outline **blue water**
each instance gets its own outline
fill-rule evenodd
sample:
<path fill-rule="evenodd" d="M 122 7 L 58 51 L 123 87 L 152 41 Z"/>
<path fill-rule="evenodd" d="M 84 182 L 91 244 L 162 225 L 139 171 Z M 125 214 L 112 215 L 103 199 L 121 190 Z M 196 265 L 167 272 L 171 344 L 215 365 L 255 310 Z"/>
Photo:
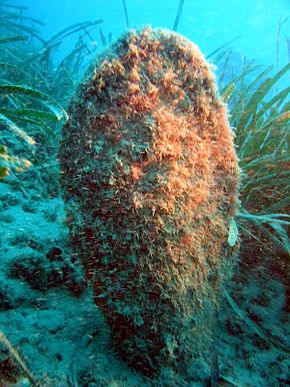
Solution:
<path fill-rule="evenodd" d="M 290 13 L 290 0 L 185 0 L 183 11 L 179 26 L 178 31 L 199 45 L 202 51 L 207 54 L 236 37 L 241 36 L 232 47 L 242 56 L 256 59 L 259 64 L 270 65 L 275 63 L 279 19 L 284 20 Z M 52 0 L 48 1 L 42 0 L 31 0 L 19 1 L 9 1 L 13 4 L 25 5 L 29 8 L 27 14 L 39 19 L 45 23 L 44 36 L 49 36 L 73 23 L 103 18 L 104 22 L 102 26 L 104 33 L 111 33 L 115 39 L 126 29 L 126 23 L 122 0 L 116 0 L 107 1 L 101 0 L 84 0 L 80 1 L 72 0 Z M 173 26 L 178 6 L 178 0 L 126 0 L 127 5 L 130 27 L 134 28 L 149 24 L 153 26 L 171 29 Z M 281 67 L 289 61 L 289 54 L 287 46 L 286 37 L 290 35 L 290 20 L 281 29 L 280 41 L 279 60 Z M 98 30 L 92 32 L 92 36 L 99 42 Z"/>

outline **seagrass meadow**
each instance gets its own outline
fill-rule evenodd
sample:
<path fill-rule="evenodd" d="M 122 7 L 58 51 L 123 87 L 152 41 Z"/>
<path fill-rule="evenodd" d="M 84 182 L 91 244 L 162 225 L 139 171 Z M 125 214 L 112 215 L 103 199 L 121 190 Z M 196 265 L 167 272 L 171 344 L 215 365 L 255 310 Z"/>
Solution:
<path fill-rule="evenodd" d="M 0 386 L 78 387 L 83 386 L 254 386 L 286 386 L 289 379 L 289 251 L 289 177 L 290 75 L 289 22 L 281 0 L 274 3 L 248 0 L 212 6 L 214 1 L 168 1 L 166 9 L 160 2 L 131 2 L 127 0 L 107 2 L 84 0 L 82 7 L 71 0 L 44 2 L 8 0 L 0 5 Z"/>

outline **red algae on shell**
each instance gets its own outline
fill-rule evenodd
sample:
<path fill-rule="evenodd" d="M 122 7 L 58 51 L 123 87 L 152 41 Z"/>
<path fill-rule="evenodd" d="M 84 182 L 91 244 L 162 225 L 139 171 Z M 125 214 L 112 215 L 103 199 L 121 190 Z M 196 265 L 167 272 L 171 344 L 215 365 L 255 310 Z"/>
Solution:
<path fill-rule="evenodd" d="M 131 31 L 120 38 L 90 70 L 71 103 L 68 123 L 64 126 L 59 155 L 61 167 L 61 179 L 68 216 L 73 215 L 70 231 L 73 248 L 83 261 L 88 276 L 93 281 L 95 305 L 101 308 L 112 331 L 115 348 L 132 367 L 150 377 L 156 377 L 163 367 L 170 367 L 176 374 L 185 375 L 185 380 L 203 380 L 210 372 L 206 364 L 210 358 L 212 335 L 222 288 L 229 280 L 237 255 L 238 243 L 231 247 L 227 242 L 230 222 L 236 214 L 238 199 L 238 166 L 226 109 L 219 99 L 213 75 L 209 65 L 195 45 L 180 35 L 168 31 L 146 28 L 140 31 Z"/>

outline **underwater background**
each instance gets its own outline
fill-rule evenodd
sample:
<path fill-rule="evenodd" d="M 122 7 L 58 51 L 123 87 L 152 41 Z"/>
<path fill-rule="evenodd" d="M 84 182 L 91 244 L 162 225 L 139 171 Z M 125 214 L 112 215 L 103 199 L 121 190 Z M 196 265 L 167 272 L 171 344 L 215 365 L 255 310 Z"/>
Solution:
<path fill-rule="evenodd" d="M 207 0 L 132 1 L 128 0 L 100 1 L 87 0 L 81 1 L 0 1 L 0 302 L 0 386 L 285 386 L 289 385 L 289 303 L 290 299 L 289 276 L 289 190 L 290 60 L 290 4 L 288 0 L 219 1 Z M 135 370 L 115 347 L 110 324 L 106 318 L 106 311 L 96 303 L 95 277 L 86 276 L 80 252 L 75 250 L 72 229 L 81 216 L 77 208 L 72 215 L 67 209 L 68 196 L 60 177 L 65 159 L 70 157 L 70 140 L 66 145 L 68 153 L 60 157 L 64 144 L 63 128 L 74 114 L 73 102 L 77 101 L 78 89 L 93 62 L 99 72 L 97 59 L 100 54 L 106 59 L 111 47 L 129 28 L 142 28 L 148 25 L 154 28 L 163 28 L 180 33 L 197 45 L 215 73 L 220 104 L 226 104 L 240 172 L 237 213 L 230 219 L 226 247 L 227 251 L 239 247 L 238 257 L 217 307 L 214 334 L 207 363 L 210 373 L 203 381 L 188 380 L 176 371 L 160 364 L 161 374 L 156 378 Z M 91 244 L 82 241 L 82 248 L 90 250 Z M 211 325 L 205 314 L 203 326 Z M 73 156 L 83 155 L 80 147 Z"/>

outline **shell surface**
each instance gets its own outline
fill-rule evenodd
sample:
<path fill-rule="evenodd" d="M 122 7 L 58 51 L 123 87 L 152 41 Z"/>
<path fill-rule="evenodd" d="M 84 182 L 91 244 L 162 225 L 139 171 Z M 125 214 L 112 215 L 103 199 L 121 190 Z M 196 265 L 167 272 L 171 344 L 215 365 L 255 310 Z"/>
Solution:
<path fill-rule="evenodd" d="M 202 363 L 210 353 L 212 332 L 221 288 L 229 279 L 238 249 L 238 242 L 232 246 L 228 244 L 230 222 L 236 214 L 238 182 L 238 166 L 225 106 L 219 101 L 213 76 L 210 67 L 197 47 L 185 38 L 172 32 L 147 28 L 139 32 L 133 31 L 121 37 L 103 57 L 92 67 L 71 104 L 69 112 L 70 119 L 63 129 L 63 135 L 59 155 L 62 173 L 61 178 L 68 215 L 74 214 L 74 223 L 70 224 L 72 241 L 76 253 L 80 256 L 93 283 L 96 305 L 101 308 L 112 330 L 115 346 L 132 367 L 148 375 L 156 374 L 161 365 L 167 365 L 180 372 L 186 373 L 197 380 L 203 378 Z"/>

